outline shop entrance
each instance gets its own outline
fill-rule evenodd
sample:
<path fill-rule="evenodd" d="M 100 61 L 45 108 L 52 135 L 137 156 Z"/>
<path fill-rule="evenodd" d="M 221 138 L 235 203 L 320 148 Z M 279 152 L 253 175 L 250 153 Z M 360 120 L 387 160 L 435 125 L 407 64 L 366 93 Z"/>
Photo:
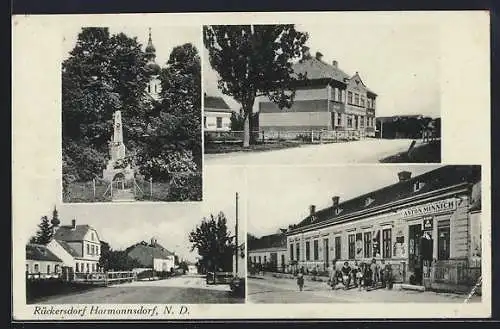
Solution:
<path fill-rule="evenodd" d="M 409 282 L 410 280 L 410 284 L 422 285 L 422 274 L 423 265 L 421 255 L 421 243 L 422 231 L 421 224 L 414 225 L 409 225 L 409 253 L 408 251 L 409 258 L 408 267 L 410 275 Z"/>

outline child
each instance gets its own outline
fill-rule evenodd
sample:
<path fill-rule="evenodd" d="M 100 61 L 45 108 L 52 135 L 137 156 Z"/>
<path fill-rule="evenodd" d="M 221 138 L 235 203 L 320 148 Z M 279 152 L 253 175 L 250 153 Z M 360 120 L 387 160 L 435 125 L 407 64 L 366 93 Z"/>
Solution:
<path fill-rule="evenodd" d="M 297 276 L 297 283 L 299 287 L 300 292 L 301 291 L 303 290 L 304 282 L 304 268 L 302 267 L 298 273 Z"/>
<path fill-rule="evenodd" d="M 361 290 L 364 285 L 364 279 L 363 281 L 365 269 L 365 265 L 366 264 L 362 263 L 361 264 L 358 271 L 356 273 L 356 279 L 359 291 L 361 291 Z"/>
<path fill-rule="evenodd" d="M 342 274 L 342 278 L 345 291 L 346 290 L 349 288 L 351 279 L 351 267 L 350 267 L 348 262 L 346 261 L 343 266 L 341 270 Z"/>

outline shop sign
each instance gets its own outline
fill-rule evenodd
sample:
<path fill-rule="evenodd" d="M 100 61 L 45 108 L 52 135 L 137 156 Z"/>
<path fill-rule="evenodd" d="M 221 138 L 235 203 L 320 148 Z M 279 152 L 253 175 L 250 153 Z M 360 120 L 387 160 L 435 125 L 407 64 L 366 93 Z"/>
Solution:
<path fill-rule="evenodd" d="M 433 218 L 432 216 L 428 216 L 423 218 L 423 230 L 425 231 L 434 229 L 433 228 Z"/>
<path fill-rule="evenodd" d="M 433 214 L 443 212 L 455 210 L 457 206 L 455 199 L 445 199 L 447 200 L 442 200 L 418 206 L 407 208 L 400 211 L 401 215 L 404 217 L 412 217 L 416 216 Z"/>

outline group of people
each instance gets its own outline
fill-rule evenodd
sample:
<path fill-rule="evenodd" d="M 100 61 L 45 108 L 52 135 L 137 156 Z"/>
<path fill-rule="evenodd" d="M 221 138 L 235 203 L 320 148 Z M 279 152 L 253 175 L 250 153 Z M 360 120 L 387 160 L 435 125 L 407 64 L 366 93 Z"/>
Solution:
<path fill-rule="evenodd" d="M 382 260 L 379 264 L 375 258 L 369 263 L 355 261 L 352 267 L 350 265 L 348 261 L 344 262 L 342 268 L 338 269 L 336 265 L 336 260 L 333 261 L 330 269 L 328 283 L 335 290 L 338 284 L 342 283 L 344 289 L 349 289 L 353 286 L 359 290 L 378 287 L 380 283 L 383 288 L 392 288 L 393 280 L 393 275 L 391 265 Z M 302 267 L 297 276 L 297 283 L 301 292 L 304 284 L 304 270 Z"/>

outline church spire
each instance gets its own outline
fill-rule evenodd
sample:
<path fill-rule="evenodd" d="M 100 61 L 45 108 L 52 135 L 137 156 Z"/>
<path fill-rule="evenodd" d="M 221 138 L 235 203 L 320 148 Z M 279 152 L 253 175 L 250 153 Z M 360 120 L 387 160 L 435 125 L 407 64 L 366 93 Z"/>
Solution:
<path fill-rule="evenodd" d="M 147 58 L 150 61 L 154 61 L 156 56 L 156 50 L 153 44 L 152 39 L 151 28 L 149 28 L 149 34 L 147 46 L 146 45 L 145 51 Z"/>

